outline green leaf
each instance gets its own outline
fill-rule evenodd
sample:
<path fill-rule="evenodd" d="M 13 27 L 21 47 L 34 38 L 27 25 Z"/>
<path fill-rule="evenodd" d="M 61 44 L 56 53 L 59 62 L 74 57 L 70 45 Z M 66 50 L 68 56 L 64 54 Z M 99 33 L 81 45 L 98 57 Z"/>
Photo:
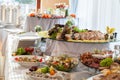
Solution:
<path fill-rule="evenodd" d="M 103 59 L 100 63 L 100 66 L 105 67 L 106 67 L 110 66 L 113 62 L 112 58 L 105 58 L 107 59 Z"/>
<path fill-rule="evenodd" d="M 66 25 L 70 27 L 73 25 L 73 22 L 68 20 L 65 25 Z"/>
<path fill-rule="evenodd" d="M 18 54 L 16 55 L 21 55 L 25 53 L 25 50 L 22 48 L 18 48 L 16 53 Z"/>
<path fill-rule="evenodd" d="M 76 28 L 75 26 L 73 30 L 77 32 L 78 32 L 82 31 L 77 27 Z"/>
<path fill-rule="evenodd" d="M 50 36 L 52 39 L 56 39 L 57 33 L 54 33 Z"/>
<path fill-rule="evenodd" d="M 41 67 L 41 72 L 44 73 L 48 73 L 49 72 L 49 68 L 47 67 L 43 67 L 42 69 Z"/>

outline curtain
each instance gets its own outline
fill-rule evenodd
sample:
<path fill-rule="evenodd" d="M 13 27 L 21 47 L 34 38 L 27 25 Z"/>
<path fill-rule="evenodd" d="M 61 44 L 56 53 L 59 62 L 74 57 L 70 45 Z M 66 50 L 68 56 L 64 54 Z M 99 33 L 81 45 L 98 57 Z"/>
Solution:
<path fill-rule="evenodd" d="M 70 9 L 70 13 L 76 13 L 77 11 L 78 1 L 80 0 L 69 0 L 70 7 L 69 5 Z"/>
<path fill-rule="evenodd" d="M 78 3 L 77 12 L 76 13 L 78 18 L 79 16 L 79 27 L 83 29 L 84 28 L 90 29 L 92 24 L 91 22 L 92 16 L 93 8 L 92 4 L 93 6 L 93 0 L 79 0 Z"/>
<path fill-rule="evenodd" d="M 82 28 L 86 28 L 96 30 L 100 30 L 104 32 L 105 32 L 106 25 L 107 26 L 115 27 L 116 29 L 116 33 L 117 31 L 120 35 L 120 0 L 78 0 L 78 1 L 77 5 L 78 3 L 77 12 L 76 11 L 77 15 L 80 19 L 79 27 Z"/>

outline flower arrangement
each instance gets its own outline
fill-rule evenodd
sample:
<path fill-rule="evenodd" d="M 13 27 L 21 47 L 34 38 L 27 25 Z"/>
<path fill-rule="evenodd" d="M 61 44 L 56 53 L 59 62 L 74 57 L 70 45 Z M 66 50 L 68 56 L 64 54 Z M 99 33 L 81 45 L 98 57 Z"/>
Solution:
<path fill-rule="evenodd" d="M 112 27 L 107 26 L 106 28 L 106 32 L 107 32 L 105 35 L 105 39 L 108 40 L 112 40 L 116 39 L 117 35 L 116 31 L 115 33 L 115 29 L 116 28 Z"/>
<path fill-rule="evenodd" d="M 57 5 L 56 3 L 56 8 L 63 9 L 65 9 L 66 5 L 65 3 L 58 3 Z"/>

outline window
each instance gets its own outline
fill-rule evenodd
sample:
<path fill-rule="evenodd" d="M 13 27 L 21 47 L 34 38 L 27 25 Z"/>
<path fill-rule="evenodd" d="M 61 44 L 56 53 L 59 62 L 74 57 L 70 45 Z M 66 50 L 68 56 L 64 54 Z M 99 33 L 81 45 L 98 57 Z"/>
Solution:
<path fill-rule="evenodd" d="M 19 25 L 24 24 L 26 16 L 27 16 L 30 11 L 31 13 L 31 10 L 35 9 L 36 4 L 36 0 L 0 0 L 0 6 L 2 5 L 3 5 L 7 6 L 4 8 L 7 9 L 6 11 L 6 13 L 1 13 L 4 12 L 5 10 L 3 12 L 1 8 L 1 6 L 0 9 L 0 21 L 2 21 L 4 23 L 11 23 Z M 13 11 L 13 8 L 17 8 L 15 9 Z M 10 9 L 8 10 L 7 8 L 8 8 Z"/>
<path fill-rule="evenodd" d="M 24 4 L 31 4 L 35 2 L 35 0 L 14 0 L 17 2 Z"/>

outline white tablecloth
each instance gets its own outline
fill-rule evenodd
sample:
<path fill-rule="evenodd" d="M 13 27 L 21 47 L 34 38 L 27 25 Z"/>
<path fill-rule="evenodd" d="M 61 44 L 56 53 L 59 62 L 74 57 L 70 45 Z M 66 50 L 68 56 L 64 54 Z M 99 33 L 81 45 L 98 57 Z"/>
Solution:
<path fill-rule="evenodd" d="M 7 51 L 6 52 L 8 53 L 5 54 L 6 58 L 5 67 L 5 80 L 29 80 L 27 79 L 26 79 L 26 75 L 25 74 L 26 68 L 22 67 L 18 64 L 14 62 L 13 63 L 13 59 L 11 55 L 14 50 L 13 48 L 15 47 L 13 47 L 14 45 L 12 44 L 16 43 L 13 41 L 15 41 L 13 37 L 15 37 L 11 34 L 9 34 L 7 40 L 6 44 L 7 42 Z"/>
<path fill-rule="evenodd" d="M 42 28 L 42 30 L 47 30 L 54 26 L 54 24 L 65 24 L 66 20 L 66 18 L 53 19 L 49 19 L 34 17 L 29 17 L 29 15 L 26 19 L 24 30 L 27 31 L 34 31 L 34 27 L 37 25 L 40 25 Z M 76 23 L 76 26 L 79 22 L 79 18 L 75 19 Z"/>
<path fill-rule="evenodd" d="M 9 33 L 3 29 L 0 29 L 0 50 L 3 55 L 5 54 L 6 45 L 6 41 Z"/>
<path fill-rule="evenodd" d="M 117 43 L 112 42 L 114 43 L 110 42 L 112 43 L 84 43 L 80 42 L 80 43 L 75 42 L 77 43 L 73 42 L 59 41 L 57 40 L 47 39 L 47 42 L 46 47 L 47 45 L 46 50 L 46 54 L 55 56 L 59 56 L 61 54 L 67 54 L 72 56 L 76 56 L 76 57 L 81 55 L 79 54 L 83 54 L 82 53 L 90 51 L 90 52 L 93 51 L 95 50 L 93 49 L 97 49 L 104 50 L 102 49 L 106 50 L 104 49 L 110 50 L 108 49 L 113 49 L 113 47 L 115 44 L 119 44 Z"/>

